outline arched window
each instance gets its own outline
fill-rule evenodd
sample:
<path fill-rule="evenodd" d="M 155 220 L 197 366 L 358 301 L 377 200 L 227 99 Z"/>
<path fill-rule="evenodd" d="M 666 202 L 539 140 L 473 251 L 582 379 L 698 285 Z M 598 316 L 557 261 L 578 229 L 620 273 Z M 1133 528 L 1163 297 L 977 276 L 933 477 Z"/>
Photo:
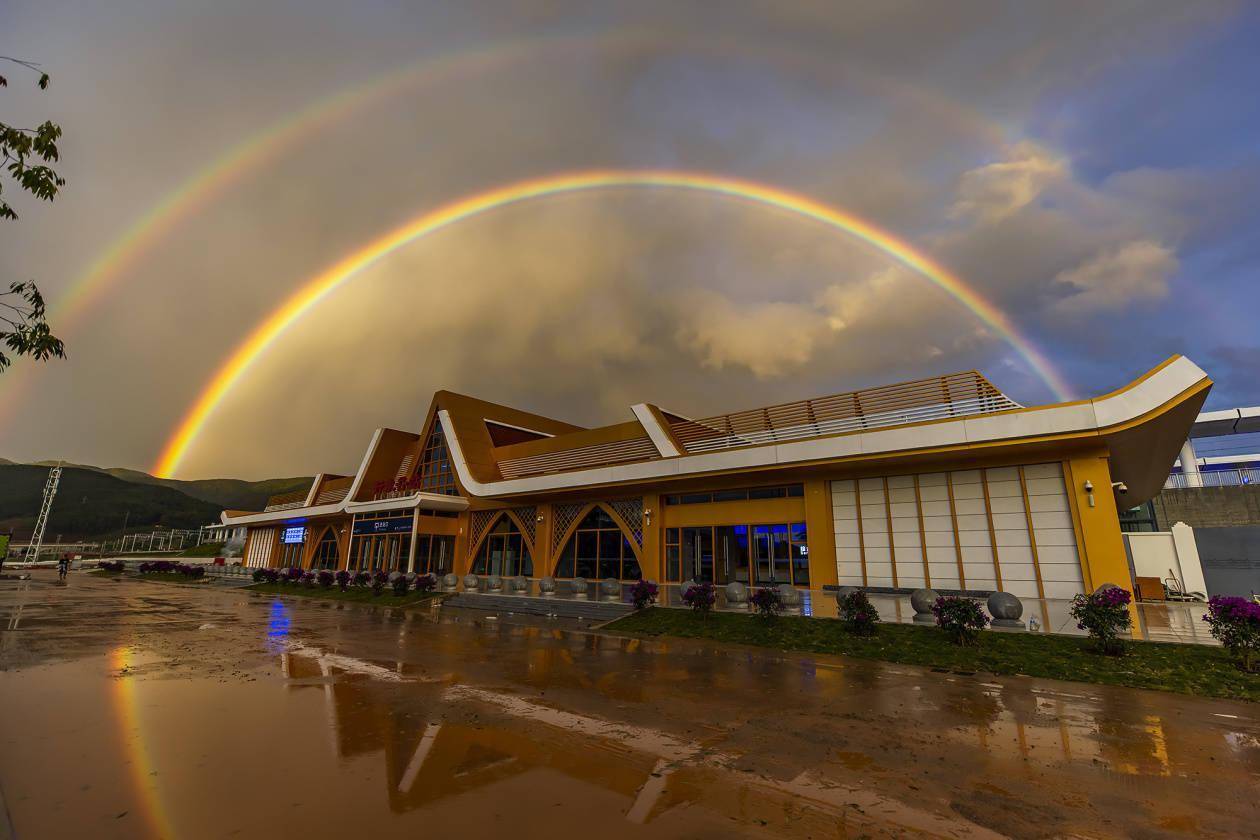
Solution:
<path fill-rule="evenodd" d="M 339 564 L 339 549 L 334 529 L 327 528 L 316 547 L 312 558 L 311 567 L 319 569 L 336 569 Z"/>
<path fill-rule="evenodd" d="M 532 560 L 528 546 L 514 521 L 505 515 L 500 517 L 483 541 L 472 566 L 472 572 L 479 575 L 522 576 L 533 576 Z"/>
<path fill-rule="evenodd" d="M 611 578 L 626 580 L 638 580 L 643 576 L 631 543 L 609 514 L 597 505 L 583 519 L 561 553 L 556 568 L 556 577 Z"/>

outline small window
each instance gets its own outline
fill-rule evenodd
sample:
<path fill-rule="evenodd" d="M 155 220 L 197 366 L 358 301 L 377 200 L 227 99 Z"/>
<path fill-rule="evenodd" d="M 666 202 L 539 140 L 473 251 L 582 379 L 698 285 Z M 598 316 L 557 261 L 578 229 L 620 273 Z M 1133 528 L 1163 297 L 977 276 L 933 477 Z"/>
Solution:
<path fill-rule="evenodd" d="M 739 501 L 748 499 L 748 490 L 725 490 L 723 491 L 716 491 L 711 495 L 714 502 Z"/>

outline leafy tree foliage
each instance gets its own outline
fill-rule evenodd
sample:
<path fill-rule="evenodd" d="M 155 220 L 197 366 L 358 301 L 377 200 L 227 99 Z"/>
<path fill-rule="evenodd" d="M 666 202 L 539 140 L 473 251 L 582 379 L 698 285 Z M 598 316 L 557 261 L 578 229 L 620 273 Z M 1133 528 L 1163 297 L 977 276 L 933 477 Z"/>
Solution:
<path fill-rule="evenodd" d="M 65 180 L 50 166 L 60 160 L 57 144 L 63 130 L 51 121 L 46 121 L 34 128 L 22 128 L 0 122 L 0 170 L 19 188 L 42 200 L 52 201 Z M 54 357 L 65 358 L 64 343 L 53 335 L 47 322 L 43 297 L 34 282 L 10 282 L 7 291 L 0 291 L 0 346 L 19 356 L 25 355 L 41 361 Z M 42 91 L 48 87 L 50 77 L 31 62 L 0 55 L 0 60 L 37 74 L 37 85 Z M 0 219 L 17 220 L 19 215 L 4 195 L 5 178 L 0 175 Z M 0 372 L 11 364 L 11 358 L 0 348 Z M 8 79 L 0 74 L 0 87 L 8 87 Z"/>

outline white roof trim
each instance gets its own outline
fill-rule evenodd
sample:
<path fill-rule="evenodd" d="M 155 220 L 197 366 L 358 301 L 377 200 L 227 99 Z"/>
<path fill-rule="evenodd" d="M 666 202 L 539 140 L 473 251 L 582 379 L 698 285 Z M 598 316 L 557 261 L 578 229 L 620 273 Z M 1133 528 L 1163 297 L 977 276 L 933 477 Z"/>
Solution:
<path fill-rule="evenodd" d="M 406 496 L 383 500 L 346 503 L 345 509 L 349 514 L 415 508 L 462 511 L 468 507 L 468 500 L 458 496 L 420 492 Z"/>
<path fill-rule="evenodd" d="M 529 433 L 538 435 L 542 437 L 551 438 L 555 436 L 554 434 L 541 431 L 509 423 L 495 419 L 483 417 L 483 423 L 496 425 Z"/>
<path fill-rule="evenodd" d="M 679 457 L 682 453 L 678 449 L 666 431 L 662 429 L 655 415 L 647 404 L 641 403 L 632 406 L 632 410 L 636 418 L 644 429 L 662 457 Z"/>
<path fill-rule="evenodd" d="M 555 491 L 586 486 L 666 478 L 724 470 L 794 464 L 834 458 L 895 453 L 930 447 L 986 443 L 1048 434 L 1095 433 L 1138 418 L 1208 378 L 1204 371 L 1183 356 L 1123 391 L 1079 404 L 1066 404 L 972 416 L 909 427 L 892 427 L 822 438 L 666 458 L 657 460 L 491 482 L 478 482 L 472 476 L 448 412 L 440 409 L 438 416 L 442 424 L 453 465 L 465 490 L 476 497 Z"/>
<path fill-rule="evenodd" d="M 341 512 L 343 508 L 342 502 L 330 505 L 310 506 L 249 514 L 237 517 L 229 517 L 226 511 L 220 516 L 224 525 L 241 525 L 280 522 L 297 518 L 305 518 L 333 514 Z"/>
<path fill-rule="evenodd" d="M 325 473 L 318 473 L 312 482 L 311 487 L 304 502 L 304 506 L 308 507 L 314 504 L 317 492 L 320 487 Z"/>

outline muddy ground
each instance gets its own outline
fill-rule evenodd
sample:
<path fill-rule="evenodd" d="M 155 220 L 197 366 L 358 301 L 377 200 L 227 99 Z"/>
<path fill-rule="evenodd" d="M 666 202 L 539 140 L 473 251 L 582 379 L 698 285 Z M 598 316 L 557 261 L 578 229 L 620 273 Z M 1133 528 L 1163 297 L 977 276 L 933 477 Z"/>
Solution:
<path fill-rule="evenodd" d="M 958 675 L 839 658 L 601 636 L 574 625 L 437 609 L 410 612 L 73 574 L 66 586 L 42 572 L 32 582 L 0 581 L 0 790 L 16 837 L 309 837 L 384 836 L 556 838 L 592 837 L 1106 837 L 1260 836 L 1260 709 L 1253 705 L 1032 679 Z"/>

